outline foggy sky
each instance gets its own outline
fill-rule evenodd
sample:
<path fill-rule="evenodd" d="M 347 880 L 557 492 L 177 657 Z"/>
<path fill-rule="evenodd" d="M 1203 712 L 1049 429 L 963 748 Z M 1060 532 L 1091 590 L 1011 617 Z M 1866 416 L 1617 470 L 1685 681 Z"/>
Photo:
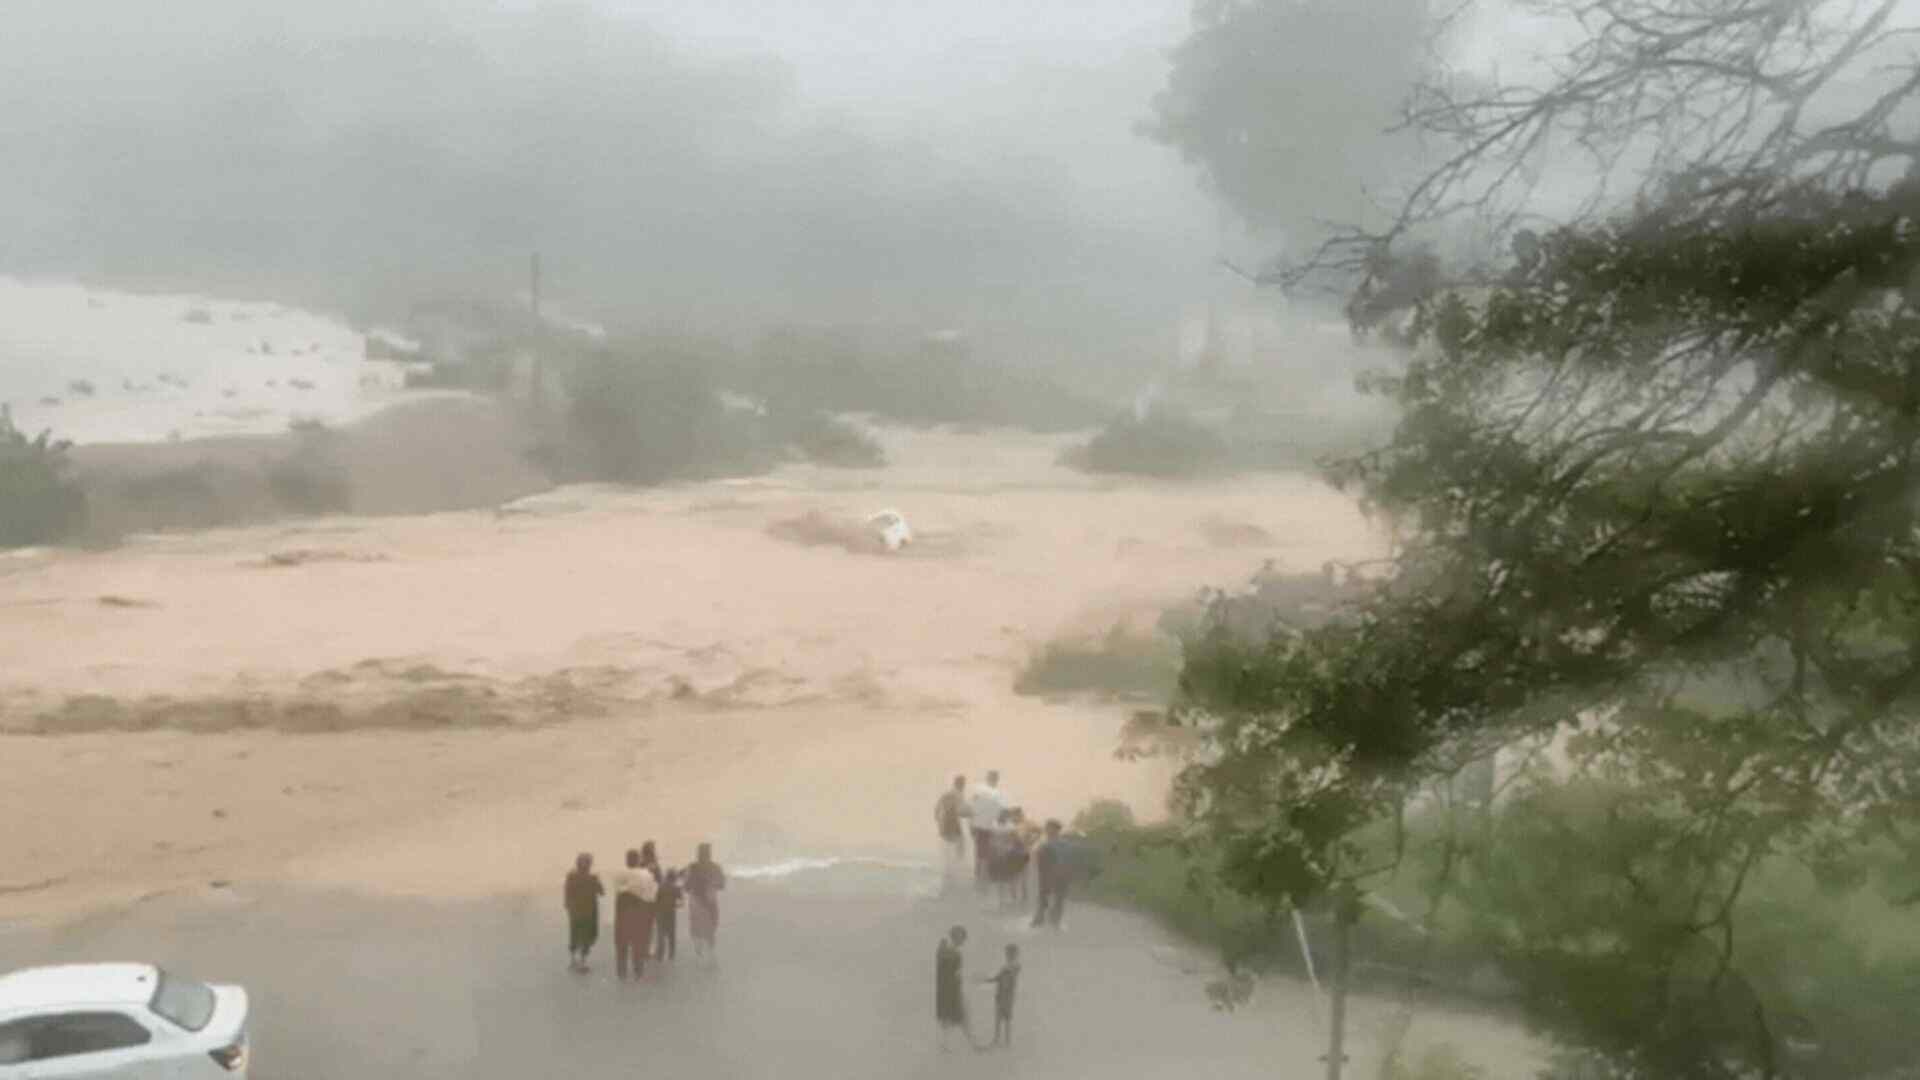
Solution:
<path fill-rule="evenodd" d="M 989 328 L 1017 326 L 1051 348 L 1166 347 L 1180 306 L 1218 284 L 1219 217 L 1176 156 L 1134 134 L 1187 19 L 1184 0 L 1032 8 L 1001 0 L 913 5 L 745 0 L 602 0 L 594 5 L 397 0 L 262 5 L 241 0 L 63 0 L 9 12 L 0 49 L 0 272 L 76 274 L 118 281 L 222 289 L 373 312 L 433 292 L 515 290 L 528 251 L 544 253 L 554 299 L 601 319 L 742 327 L 789 319 Z"/>

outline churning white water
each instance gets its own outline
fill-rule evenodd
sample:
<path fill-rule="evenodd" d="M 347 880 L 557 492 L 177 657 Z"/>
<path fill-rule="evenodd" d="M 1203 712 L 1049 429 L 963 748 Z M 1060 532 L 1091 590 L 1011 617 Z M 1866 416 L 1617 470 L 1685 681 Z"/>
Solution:
<path fill-rule="evenodd" d="M 0 400 L 20 428 L 34 434 L 44 429 L 73 442 L 144 441 L 283 431 L 297 419 L 343 422 L 390 404 L 404 395 L 404 364 L 366 360 L 365 336 L 338 320 L 272 303 L 235 302 L 187 294 L 139 295 L 88 288 L 82 285 L 0 278 Z"/>

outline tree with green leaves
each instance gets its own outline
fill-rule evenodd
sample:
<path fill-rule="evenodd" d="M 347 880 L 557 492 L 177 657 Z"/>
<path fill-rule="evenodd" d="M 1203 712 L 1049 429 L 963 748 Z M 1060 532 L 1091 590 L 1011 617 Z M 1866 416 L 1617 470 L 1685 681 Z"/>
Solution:
<path fill-rule="evenodd" d="M 1418 859 L 1432 884 L 1431 928 L 1447 903 L 1465 905 L 1477 934 L 1525 988 L 1531 1019 L 1614 1077 L 1861 1076 L 1920 1058 L 1891 1032 L 1818 1007 L 1824 998 L 1920 1004 L 1915 986 L 1825 964 L 1782 965 L 1777 895 L 1756 886 L 1804 872 L 1826 890 L 1884 905 L 1920 859 L 1920 171 L 1920 66 L 1894 0 L 1544 0 L 1526 6 L 1562 20 L 1571 48 L 1531 83 L 1437 78 L 1413 97 L 1406 121 L 1445 151 L 1385 228 L 1349 228 L 1274 280 L 1291 285 L 1330 271 L 1357 275 L 1368 316 L 1404 313 L 1413 346 L 1402 369 L 1370 383 L 1398 405 L 1402 421 L 1387 446 L 1336 465 L 1332 474 L 1401 530 L 1391 568 L 1340 618 L 1310 629 L 1251 636 L 1218 621 L 1191 640 L 1173 720 L 1202 743 L 1176 788 L 1183 816 L 1218 849 L 1229 885 L 1277 904 L 1309 904 L 1345 887 L 1370 888 Z M 1390 303 L 1366 302 L 1438 237 L 1463 227 L 1510 243 L 1508 259 L 1445 265 Z M 1489 759 L 1503 763 L 1500 797 L 1420 844 L 1411 821 L 1438 805 L 1462 770 Z M 1576 152 L 1600 182 L 1545 221 L 1539 183 Z"/>
<path fill-rule="evenodd" d="M 1428 0 L 1382 0 L 1361 4 L 1331 0 L 1195 0 L 1191 33 L 1172 53 L 1168 80 L 1143 128 L 1149 136 L 1177 150 L 1199 169 L 1212 192 L 1240 219 L 1258 232 L 1281 231 L 1289 242 L 1311 244 L 1325 220 L 1376 222 L 1385 183 L 1418 153 L 1408 133 L 1387 131 L 1401 102 L 1427 68 L 1432 28 Z"/>
<path fill-rule="evenodd" d="M 32 437 L 18 429 L 8 411 L 0 407 L 0 549 L 52 543 L 73 538 L 86 522 L 86 495 L 72 478 L 67 443 L 53 439 L 48 431 Z"/>

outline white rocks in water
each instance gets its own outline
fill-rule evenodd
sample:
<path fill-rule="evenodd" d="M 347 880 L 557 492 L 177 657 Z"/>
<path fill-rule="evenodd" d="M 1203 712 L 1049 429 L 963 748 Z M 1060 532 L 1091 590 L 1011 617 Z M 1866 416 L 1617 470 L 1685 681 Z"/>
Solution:
<path fill-rule="evenodd" d="M 877 512 L 868 518 L 868 524 L 875 529 L 882 544 L 890 551 L 899 551 L 913 542 L 913 533 L 904 516 L 897 510 L 888 509 Z"/>

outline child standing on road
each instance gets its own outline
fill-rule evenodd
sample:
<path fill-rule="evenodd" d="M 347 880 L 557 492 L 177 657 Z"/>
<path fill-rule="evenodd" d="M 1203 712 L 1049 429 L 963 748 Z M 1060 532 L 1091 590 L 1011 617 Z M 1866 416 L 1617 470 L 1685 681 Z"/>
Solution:
<path fill-rule="evenodd" d="M 1017 944 L 1007 944 L 1005 951 L 1005 962 L 999 972 L 981 981 L 995 984 L 995 1026 L 992 1046 L 1010 1047 L 1013 1005 L 1020 971 L 1019 949 Z"/>
<path fill-rule="evenodd" d="M 656 941 L 655 960 L 677 959 L 677 911 L 684 901 L 684 892 L 681 882 L 682 871 L 676 869 L 668 871 L 656 896 Z"/>

